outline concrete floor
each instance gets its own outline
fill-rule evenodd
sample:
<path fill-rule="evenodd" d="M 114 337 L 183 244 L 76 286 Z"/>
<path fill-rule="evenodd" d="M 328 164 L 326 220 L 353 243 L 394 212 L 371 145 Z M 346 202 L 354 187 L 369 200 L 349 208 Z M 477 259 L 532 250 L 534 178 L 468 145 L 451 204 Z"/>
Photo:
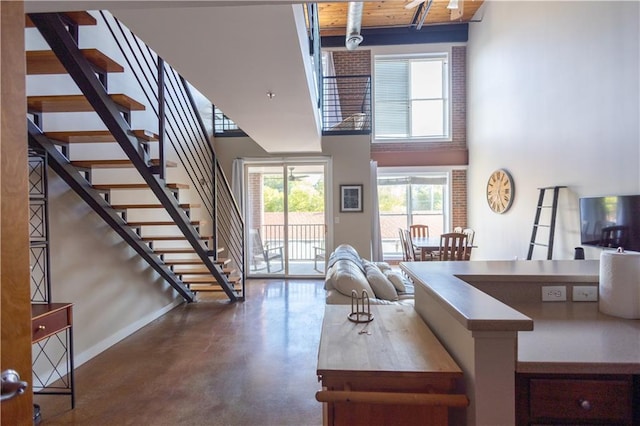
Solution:
<path fill-rule="evenodd" d="M 233 304 L 202 295 L 197 303 L 183 304 L 76 369 L 76 408 L 71 410 L 69 396 L 35 396 L 35 400 L 41 407 L 43 425 L 318 425 L 322 424 L 322 408 L 313 396 L 320 387 L 316 374 L 317 353 L 324 306 L 323 281 L 314 280 L 248 280 L 246 301 Z"/>

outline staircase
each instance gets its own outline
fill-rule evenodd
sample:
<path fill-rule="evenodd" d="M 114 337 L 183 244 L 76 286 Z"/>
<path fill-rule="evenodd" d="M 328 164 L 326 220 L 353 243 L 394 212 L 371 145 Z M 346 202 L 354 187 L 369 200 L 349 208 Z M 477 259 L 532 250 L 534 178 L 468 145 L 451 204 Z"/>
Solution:
<path fill-rule="evenodd" d="M 84 11 L 60 14 L 33 14 L 26 17 L 26 27 L 35 26 L 52 49 L 26 52 L 28 75 L 69 75 L 83 94 L 32 96 L 27 98 L 29 144 L 47 152 L 50 167 L 165 280 L 187 301 L 194 301 L 198 292 L 224 292 L 232 302 L 244 299 L 243 223 L 227 182 L 217 161 L 188 85 L 177 73 L 108 14 L 99 13 L 131 67 L 137 61 L 137 71 L 133 72 L 147 100 L 135 99 L 125 93 L 109 93 L 109 76 L 114 73 L 124 73 L 126 68 L 97 49 L 79 49 L 78 44 L 81 27 L 97 25 L 96 17 Z M 50 113 L 62 114 L 95 111 L 106 129 L 47 131 L 47 118 Z M 158 118 L 158 132 L 131 128 L 133 114 L 152 110 Z M 154 60 L 155 70 L 139 65 L 143 54 Z M 137 44 L 143 53 L 137 54 L 122 48 Z M 195 192 L 200 200 L 196 203 L 181 201 Z M 181 172 L 172 174 L 185 180 L 170 182 L 172 168 Z M 154 94 L 151 82 L 158 82 Z M 168 160 L 169 153 L 179 161 Z"/>

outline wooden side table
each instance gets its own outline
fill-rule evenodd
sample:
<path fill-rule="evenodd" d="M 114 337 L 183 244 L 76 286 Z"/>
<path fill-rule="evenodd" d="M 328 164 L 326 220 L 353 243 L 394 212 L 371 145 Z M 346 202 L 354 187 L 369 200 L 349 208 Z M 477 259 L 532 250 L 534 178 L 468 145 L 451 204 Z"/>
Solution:
<path fill-rule="evenodd" d="M 317 401 L 324 402 L 324 425 L 374 425 L 391 424 L 414 425 L 448 425 L 449 408 L 468 406 L 467 395 L 455 393 L 461 386 L 463 374 L 461 370 L 411 306 L 387 305 L 370 306 L 374 319 L 368 323 L 355 323 L 348 320 L 351 306 L 339 305 L 326 305 L 320 343 L 317 373 L 324 389 L 316 394 Z"/>
<path fill-rule="evenodd" d="M 33 360 L 34 366 L 40 362 L 45 363 L 49 369 L 47 378 L 42 378 L 34 372 L 34 394 L 44 394 L 71 395 L 71 408 L 75 407 L 73 348 L 73 338 L 72 303 L 49 303 L 47 304 L 32 304 L 32 344 L 37 345 L 37 350 Z M 56 353 L 52 356 L 49 355 L 48 347 L 51 339 L 55 339 L 55 345 L 51 351 Z"/>

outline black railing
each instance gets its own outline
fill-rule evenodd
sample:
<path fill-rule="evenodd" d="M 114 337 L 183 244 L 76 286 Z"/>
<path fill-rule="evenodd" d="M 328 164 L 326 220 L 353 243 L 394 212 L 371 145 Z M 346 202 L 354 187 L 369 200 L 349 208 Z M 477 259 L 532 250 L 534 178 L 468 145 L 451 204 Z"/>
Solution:
<path fill-rule="evenodd" d="M 371 75 L 354 75 L 352 76 L 327 76 L 323 78 L 323 105 L 322 109 L 323 131 L 324 135 L 339 134 L 371 134 Z"/>
<path fill-rule="evenodd" d="M 196 112 L 189 101 L 189 96 L 181 78 L 174 69 L 163 61 L 143 42 L 108 12 L 101 11 L 100 13 L 105 23 L 110 30 L 128 65 L 128 69 L 134 75 L 150 106 L 159 118 L 159 128 L 164 124 L 164 134 L 160 135 L 166 143 L 170 144 L 189 177 L 191 187 L 195 190 L 202 202 L 203 207 L 212 218 L 214 214 L 212 193 L 213 183 L 213 156 L 207 134 L 201 129 Z M 161 116 L 161 110 L 164 110 L 164 121 Z M 163 80 L 164 84 L 160 90 L 159 85 Z M 159 102 L 164 99 L 164 103 Z"/>
<path fill-rule="evenodd" d="M 220 137 L 243 137 L 247 135 L 242 129 L 219 109 L 214 104 L 213 109 L 213 132 L 215 136 Z"/>
<path fill-rule="evenodd" d="M 272 247 L 284 246 L 285 238 L 288 242 L 288 260 L 313 260 L 317 254 L 317 249 L 325 249 L 325 224 L 319 224 L 287 225 L 287 233 L 285 236 L 285 225 L 281 224 L 273 225 L 262 225 L 260 231 L 264 243 Z"/>
<path fill-rule="evenodd" d="M 213 105 L 189 85 L 170 65 L 163 63 L 161 70 L 164 74 L 165 119 L 166 137 L 187 172 L 192 186 L 197 192 L 214 224 L 214 245 L 225 244 L 229 256 L 236 260 L 242 272 L 243 247 L 241 241 L 235 245 L 232 234 L 237 233 L 241 236 L 243 231 L 242 218 L 227 181 L 222 170 L 217 162 L 207 130 L 196 105 L 210 105 L 213 112 Z M 151 105 L 156 105 L 159 98 L 157 84 L 162 75 L 154 67 L 159 57 L 130 31 L 124 28 L 116 18 L 105 12 L 101 12 L 103 18 L 114 34 L 114 38 L 123 40 L 118 42 L 125 58 L 135 58 L 135 64 L 131 59 L 127 59 L 130 68 L 135 75 Z M 229 130 L 240 130 L 233 123 L 228 122 Z M 213 207 L 218 201 L 223 208 L 218 210 Z"/>
<path fill-rule="evenodd" d="M 323 95 L 323 71 L 321 47 L 321 41 L 318 8 L 317 3 L 307 4 L 306 16 L 307 20 L 307 28 L 309 40 L 309 52 L 312 57 L 313 67 L 317 84 L 317 93 L 318 97 L 317 102 L 317 107 L 322 111 Z"/>

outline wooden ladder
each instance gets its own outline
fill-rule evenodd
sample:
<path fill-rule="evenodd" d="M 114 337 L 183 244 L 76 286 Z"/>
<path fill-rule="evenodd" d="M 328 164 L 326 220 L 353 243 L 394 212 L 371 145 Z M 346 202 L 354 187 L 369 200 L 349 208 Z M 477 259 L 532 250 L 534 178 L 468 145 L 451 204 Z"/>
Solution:
<path fill-rule="evenodd" d="M 547 261 L 552 259 L 555 228 L 559 191 L 562 188 L 566 188 L 566 186 L 554 186 L 552 187 L 547 187 L 539 188 L 539 195 L 529 248 L 527 258 L 527 260 L 532 260 L 533 253 L 536 246 L 547 247 Z M 548 243 L 541 243 L 537 241 L 537 232 L 539 228 L 548 228 Z M 541 224 L 541 218 L 543 209 L 551 209 L 550 214 L 549 221 Z M 545 204 L 545 196 L 547 190 L 553 190 L 553 198 L 551 204 Z"/>

